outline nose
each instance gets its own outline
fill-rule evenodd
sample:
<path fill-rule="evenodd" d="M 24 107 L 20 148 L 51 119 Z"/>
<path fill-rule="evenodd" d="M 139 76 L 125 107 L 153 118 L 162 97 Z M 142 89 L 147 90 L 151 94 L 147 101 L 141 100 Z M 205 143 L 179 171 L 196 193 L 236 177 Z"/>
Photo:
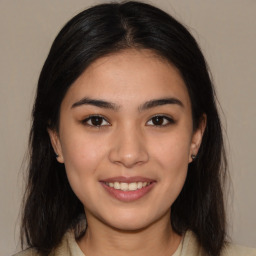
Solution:
<path fill-rule="evenodd" d="M 145 163 L 149 160 L 149 155 L 147 150 L 146 143 L 144 136 L 137 130 L 133 128 L 120 128 L 113 137 L 111 149 L 109 153 L 109 158 L 111 162 L 117 164 L 122 165 L 127 168 L 132 168 L 135 166 Z"/>

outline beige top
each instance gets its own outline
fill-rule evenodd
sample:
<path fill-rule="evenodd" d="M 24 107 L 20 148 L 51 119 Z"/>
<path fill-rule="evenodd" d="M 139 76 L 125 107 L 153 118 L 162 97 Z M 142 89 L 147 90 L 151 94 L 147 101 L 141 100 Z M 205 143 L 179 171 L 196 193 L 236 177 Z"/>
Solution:
<path fill-rule="evenodd" d="M 64 236 L 60 245 L 56 249 L 51 252 L 49 256 L 85 256 L 76 242 L 74 236 L 73 232 L 69 231 Z M 193 232 L 187 231 L 183 239 L 175 253 L 171 256 L 203 256 L 203 252 L 200 245 L 199 245 Z M 256 249 L 253 249 L 235 245 L 229 245 L 222 251 L 222 256 L 256 256 Z M 40 256 L 34 249 L 28 249 L 15 255 L 16 256 Z"/>

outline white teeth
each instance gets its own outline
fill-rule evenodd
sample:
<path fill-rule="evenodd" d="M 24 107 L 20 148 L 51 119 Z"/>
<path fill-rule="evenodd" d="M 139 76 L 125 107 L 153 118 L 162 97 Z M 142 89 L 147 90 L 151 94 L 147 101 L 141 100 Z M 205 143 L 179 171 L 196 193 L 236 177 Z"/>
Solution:
<path fill-rule="evenodd" d="M 118 182 L 114 182 L 114 188 L 116 189 L 120 189 L 120 183 Z"/>
<path fill-rule="evenodd" d="M 131 182 L 133 183 L 117 182 L 111 183 L 106 182 L 105 184 L 116 189 L 124 191 L 134 191 L 142 188 L 145 187 L 151 183 L 149 182 Z"/>
<path fill-rule="evenodd" d="M 137 187 L 137 183 L 133 182 L 135 183 L 130 183 L 129 186 L 129 190 L 133 190 L 131 191 L 137 190 L 138 186 Z"/>
<path fill-rule="evenodd" d="M 129 188 L 129 184 L 127 183 L 121 183 L 120 189 L 123 191 L 127 191 Z"/>

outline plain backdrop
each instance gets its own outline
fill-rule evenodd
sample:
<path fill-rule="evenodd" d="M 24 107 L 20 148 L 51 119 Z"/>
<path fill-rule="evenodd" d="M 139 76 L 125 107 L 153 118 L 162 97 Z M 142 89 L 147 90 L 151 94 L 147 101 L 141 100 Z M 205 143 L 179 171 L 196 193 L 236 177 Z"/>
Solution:
<path fill-rule="evenodd" d="M 228 206 L 229 218 L 229 232 L 234 242 L 256 248 L 256 190 L 255 186 L 256 176 L 255 168 L 256 152 L 255 146 L 256 142 L 256 44 L 256 0 L 219 0 L 214 1 L 200 0 L 157 0 L 155 1 L 144 1 L 154 4 L 173 15 L 187 26 L 198 41 L 205 55 L 210 67 L 223 113 L 222 116 L 227 146 L 229 166 L 233 187 L 233 194 L 230 198 Z M 73 16 L 87 7 L 105 1 L 73 0 L 0 0 L 0 144 L 0 255 L 10 255 L 19 250 L 19 212 L 23 186 L 24 169 L 22 164 L 27 147 L 27 143 L 30 124 L 30 114 L 33 102 L 38 76 L 53 40 L 63 25 Z"/>

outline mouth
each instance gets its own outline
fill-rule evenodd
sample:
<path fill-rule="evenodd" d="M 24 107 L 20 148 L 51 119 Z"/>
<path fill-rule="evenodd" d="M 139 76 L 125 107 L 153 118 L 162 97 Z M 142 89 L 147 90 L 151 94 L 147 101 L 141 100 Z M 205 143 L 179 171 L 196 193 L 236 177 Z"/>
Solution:
<path fill-rule="evenodd" d="M 139 181 L 141 182 L 124 183 L 126 182 L 105 182 L 105 186 L 106 185 L 111 188 L 113 188 L 117 190 L 128 191 L 134 191 L 139 190 L 145 187 L 150 185 L 153 182 L 143 182 Z"/>
<path fill-rule="evenodd" d="M 116 178 L 112 178 L 100 181 L 100 182 L 105 189 L 108 193 L 111 196 L 121 201 L 128 202 L 133 201 L 139 199 L 143 197 L 147 194 L 149 193 L 156 183 L 156 181 L 151 179 L 140 177 L 114 177 Z"/>

